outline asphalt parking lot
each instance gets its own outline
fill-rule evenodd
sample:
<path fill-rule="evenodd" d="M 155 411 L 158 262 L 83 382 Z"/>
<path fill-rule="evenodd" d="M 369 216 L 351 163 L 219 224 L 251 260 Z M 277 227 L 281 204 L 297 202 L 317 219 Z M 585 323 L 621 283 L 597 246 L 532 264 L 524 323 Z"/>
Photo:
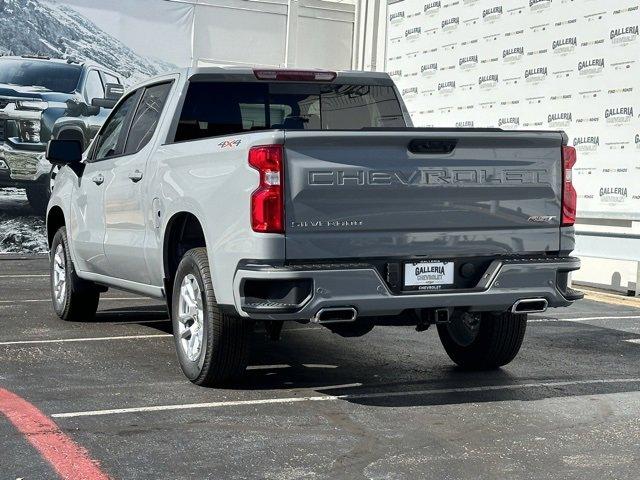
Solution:
<path fill-rule="evenodd" d="M 155 301 L 112 290 L 103 296 L 98 317 L 89 323 L 64 323 L 53 316 L 49 298 L 47 259 L 8 257 L 0 261 L 0 391 L 5 391 L 4 413 L 14 408 L 7 394 L 30 403 L 72 440 L 104 475 L 114 479 L 336 479 L 461 479 L 636 478 L 640 460 L 640 309 L 634 306 L 584 300 L 570 308 L 532 316 L 520 356 L 503 370 L 481 373 L 457 370 L 442 350 L 434 328 L 419 333 L 409 328 L 384 327 L 358 339 L 343 339 L 324 329 L 295 324 L 289 325 L 278 344 L 267 339 L 259 327 L 255 330 L 251 366 L 243 382 L 229 389 L 206 389 L 189 384 L 178 367 L 164 307 Z M 44 422 L 21 429 L 0 413 L 0 479 L 57 479 L 56 465 L 47 462 L 33 444 L 56 427 Z"/>

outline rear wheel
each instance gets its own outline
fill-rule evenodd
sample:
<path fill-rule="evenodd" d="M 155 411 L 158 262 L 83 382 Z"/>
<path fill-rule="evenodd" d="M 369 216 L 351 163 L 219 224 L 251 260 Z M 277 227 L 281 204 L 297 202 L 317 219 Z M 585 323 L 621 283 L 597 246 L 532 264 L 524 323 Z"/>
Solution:
<path fill-rule="evenodd" d="M 94 318 L 98 307 L 100 293 L 98 287 L 93 283 L 80 279 L 77 275 L 70 254 L 68 241 L 65 227 L 61 227 L 56 233 L 52 242 L 50 256 L 50 276 L 52 301 L 55 313 L 63 320 L 74 321 L 86 321 Z"/>
<path fill-rule="evenodd" d="M 217 304 L 212 285 L 209 264 L 205 248 L 194 248 L 185 253 L 178 267 L 173 285 L 172 304 L 172 319 L 174 336 L 180 365 L 186 376 L 195 384 L 205 386 L 219 385 L 235 380 L 241 376 L 245 370 L 248 360 L 251 325 L 249 321 L 222 311 Z"/>
<path fill-rule="evenodd" d="M 438 324 L 438 333 L 446 352 L 455 363 L 464 368 L 473 369 L 494 369 L 510 363 L 519 352 L 526 330 L 527 315 L 505 312 L 476 314 L 466 312 L 454 314 L 448 324 Z"/>

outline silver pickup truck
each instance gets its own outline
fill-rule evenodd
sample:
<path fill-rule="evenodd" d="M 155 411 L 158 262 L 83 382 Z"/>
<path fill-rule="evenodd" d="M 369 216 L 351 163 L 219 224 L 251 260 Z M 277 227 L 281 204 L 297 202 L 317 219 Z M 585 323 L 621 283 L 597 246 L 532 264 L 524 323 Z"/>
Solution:
<path fill-rule="evenodd" d="M 185 70 L 144 82 L 121 98 L 85 155 L 74 140 L 51 140 L 46 157 L 61 168 L 47 211 L 53 308 L 63 320 L 89 320 L 96 312 L 100 294 L 110 287 L 167 300 L 180 364 L 188 379 L 199 385 L 216 385 L 236 379 L 246 368 L 252 325 L 262 321 L 269 336 L 278 339 L 284 320 L 319 324 L 342 336 L 361 336 L 377 325 L 407 325 L 423 331 L 434 323 L 448 355 L 459 365 L 473 369 L 495 368 L 510 363 L 521 347 L 528 313 L 569 305 L 582 295 L 569 287 L 569 274 L 580 266 L 573 256 L 576 195 L 570 174 L 576 155 L 563 132 L 414 128 L 393 81 L 384 73 L 307 71 L 212 67 Z"/>

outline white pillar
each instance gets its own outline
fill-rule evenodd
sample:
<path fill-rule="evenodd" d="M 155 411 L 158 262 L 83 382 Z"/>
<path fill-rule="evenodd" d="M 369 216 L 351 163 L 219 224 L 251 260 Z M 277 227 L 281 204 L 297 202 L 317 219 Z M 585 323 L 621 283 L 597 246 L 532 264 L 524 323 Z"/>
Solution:
<path fill-rule="evenodd" d="M 297 65 L 297 47 L 298 25 L 298 0 L 288 0 L 287 21 L 287 27 L 285 49 L 284 67 L 292 67 Z"/>

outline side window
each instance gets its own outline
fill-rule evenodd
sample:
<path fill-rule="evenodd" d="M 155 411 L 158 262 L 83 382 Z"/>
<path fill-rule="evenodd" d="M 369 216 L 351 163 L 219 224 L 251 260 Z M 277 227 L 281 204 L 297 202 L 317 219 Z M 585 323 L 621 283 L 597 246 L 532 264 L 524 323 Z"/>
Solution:
<path fill-rule="evenodd" d="M 159 121 L 160 117 L 171 87 L 171 82 L 150 87 L 145 90 L 134 117 L 132 123 L 126 143 L 125 154 L 132 154 L 141 150 L 152 138 Z"/>
<path fill-rule="evenodd" d="M 127 120 L 131 111 L 134 109 L 137 102 L 139 90 L 128 96 L 126 99 L 115 108 L 103 127 L 100 134 L 96 148 L 96 154 L 94 160 L 97 161 L 121 154 L 121 146 L 119 141 Z"/>
<path fill-rule="evenodd" d="M 87 76 L 85 85 L 85 89 L 86 97 L 89 102 L 94 98 L 104 98 L 105 93 L 101 78 L 97 70 L 90 70 Z"/>
<path fill-rule="evenodd" d="M 103 72 L 103 75 L 106 83 L 110 83 L 119 84 L 121 83 L 119 79 L 113 75 L 110 74 L 106 72 Z"/>

